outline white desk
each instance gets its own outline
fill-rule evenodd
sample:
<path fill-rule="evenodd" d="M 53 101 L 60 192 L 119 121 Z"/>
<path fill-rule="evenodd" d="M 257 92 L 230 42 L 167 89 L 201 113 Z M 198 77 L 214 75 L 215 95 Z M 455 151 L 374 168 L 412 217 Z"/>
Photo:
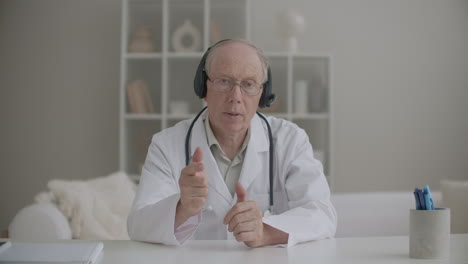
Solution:
<path fill-rule="evenodd" d="M 446 260 L 422 260 L 409 258 L 409 241 L 408 236 L 352 238 L 342 238 L 323 240 L 300 244 L 290 248 L 249 248 L 240 243 L 233 241 L 190 241 L 182 247 L 175 247 L 130 241 L 104 241 L 104 255 L 101 264 L 138 263 L 149 263 L 153 264 L 158 263 L 167 264 L 174 263 L 181 264 L 186 263 L 195 264 L 224 263 L 246 264 L 250 263 L 255 264 L 265 263 L 269 264 L 302 263 L 312 264 L 317 263 L 402 263 L 422 263 L 426 264 L 433 263 L 468 263 L 468 234 L 461 234 L 451 236 L 451 258 Z"/>

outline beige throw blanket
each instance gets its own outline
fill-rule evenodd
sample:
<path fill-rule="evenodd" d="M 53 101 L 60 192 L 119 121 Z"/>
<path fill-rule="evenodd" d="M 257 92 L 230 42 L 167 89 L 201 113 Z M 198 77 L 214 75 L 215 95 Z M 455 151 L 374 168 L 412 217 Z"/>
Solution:
<path fill-rule="evenodd" d="M 48 183 L 49 192 L 45 192 L 38 194 L 35 198 L 36 202 L 51 202 L 56 204 L 59 209 L 69 221 L 73 238 L 78 239 L 101 240 L 129 240 L 126 224 L 127 218 L 135 195 L 136 185 L 128 177 L 125 173 L 118 172 L 108 176 L 84 181 L 77 181 L 53 180 Z"/>

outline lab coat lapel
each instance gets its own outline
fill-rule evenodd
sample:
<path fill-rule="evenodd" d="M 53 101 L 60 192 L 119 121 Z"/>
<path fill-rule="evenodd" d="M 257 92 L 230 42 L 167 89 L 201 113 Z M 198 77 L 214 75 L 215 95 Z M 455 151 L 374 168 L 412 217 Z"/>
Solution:
<path fill-rule="evenodd" d="M 205 111 L 196 122 L 193 128 L 192 133 L 190 145 L 191 157 L 192 157 L 197 147 L 201 147 L 203 154 L 203 163 L 205 167 L 206 174 L 210 188 L 223 197 L 228 206 L 232 205 L 233 198 L 229 190 L 226 185 L 224 180 L 220 172 L 216 162 L 207 143 L 207 138 L 203 120 L 207 118 L 207 111 Z"/>
<path fill-rule="evenodd" d="M 247 190 L 256 177 L 265 177 L 265 183 L 268 184 L 269 178 L 268 174 L 269 166 L 267 157 L 269 149 L 269 142 L 268 135 L 264 127 L 261 119 L 256 115 L 252 118 L 251 125 L 251 129 L 250 140 L 247 147 L 246 153 L 244 157 L 243 164 L 239 181 L 243 186 Z"/>

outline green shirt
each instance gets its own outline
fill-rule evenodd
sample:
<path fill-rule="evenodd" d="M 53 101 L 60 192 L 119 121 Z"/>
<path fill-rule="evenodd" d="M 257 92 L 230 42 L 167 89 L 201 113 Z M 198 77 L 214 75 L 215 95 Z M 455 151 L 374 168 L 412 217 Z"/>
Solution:
<path fill-rule="evenodd" d="M 209 123 L 208 116 L 204 121 L 205 128 L 206 132 L 208 145 L 214 157 L 220 171 L 220 172 L 224 179 L 227 187 L 231 194 L 234 196 L 236 183 L 238 182 L 240 175 L 241 171 L 246 148 L 249 141 L 250 135 L 250 128 L 248 131 L 241 148 L 232 161 L 226 156 L 214 134 Z"/>

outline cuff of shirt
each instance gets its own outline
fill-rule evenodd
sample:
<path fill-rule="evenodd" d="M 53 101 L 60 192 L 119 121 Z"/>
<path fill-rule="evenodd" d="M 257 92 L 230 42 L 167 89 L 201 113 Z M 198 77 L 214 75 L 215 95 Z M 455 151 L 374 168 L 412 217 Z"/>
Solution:
<path fill-rule="evenodd" d="M 316 214 L 317 221 L 310 217 L 307 217 L 307 214 L 302 211 L 306 210 L 302 208 L 296 208 L 279 215 L 269 215 L 263 217 L 263 223 L 267 224 L 281 231 L 288 233 L 288 243 L 283 245 L 277 245 L 284 247 L 290 247 L 296 244 L 309 241 L 329 238 L 333 237 L 333 233 L 331 223 L 322 218 L 320 214 Z"/>
<path fill-rule="evenodd" d="M 177 228 L 175 230 L 174 234 L 177 240 L 180 244 L 183 244 L 186 240 L 192 236 L 192 235 L 196 230 L 201 222 L 201 214 L 198 214 L 187 219 L 187 221 L 182 224 Z"/>

